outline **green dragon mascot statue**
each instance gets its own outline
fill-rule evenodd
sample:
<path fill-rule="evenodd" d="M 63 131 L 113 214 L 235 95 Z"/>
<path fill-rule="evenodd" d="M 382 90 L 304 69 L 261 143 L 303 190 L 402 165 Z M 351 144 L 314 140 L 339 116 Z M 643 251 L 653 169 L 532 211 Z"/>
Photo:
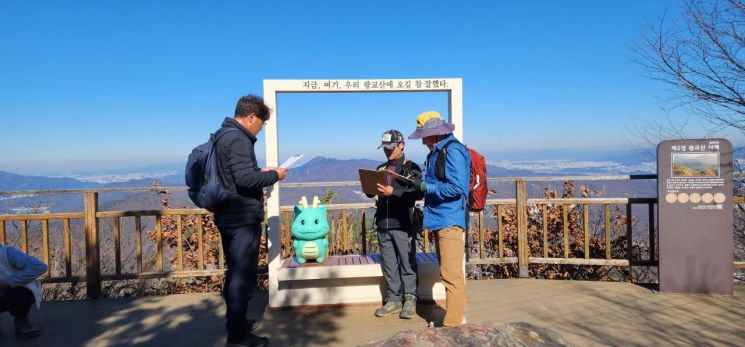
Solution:
<path fill-rule="evenodd" d="M 295 249 L 296 253 L 297 262 L 301 264 L 305 263 L 309 260 L 315 259 L 319 264 L 325 260 L 328 248 L 328 242 L 326 238 L 330 228 L 326 215 L 326 205 L 320 204 L 318 197 L 314 197 L 312 206 L 308 206 L 307 198 L 303 197 L 295 208 L 295 219 L 292 225 L 291 230 L 294 240 L 293 245 Z"/>

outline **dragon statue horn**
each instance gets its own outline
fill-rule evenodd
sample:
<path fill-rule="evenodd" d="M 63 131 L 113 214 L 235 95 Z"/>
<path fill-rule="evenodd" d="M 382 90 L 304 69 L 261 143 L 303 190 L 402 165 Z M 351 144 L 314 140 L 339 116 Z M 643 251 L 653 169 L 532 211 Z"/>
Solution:
<path fill-rule="evenodd" d="M 302 206 L 303 208 L 307 208 L 308 206 L 307 198 L 304 195 L 299 202 L 298 204 Z"/>
<path fill-rule="evenodd" d="M 316 208 L 321 202 L 317 196 L 314 196 L 313 201 L 313 207 Z"/>

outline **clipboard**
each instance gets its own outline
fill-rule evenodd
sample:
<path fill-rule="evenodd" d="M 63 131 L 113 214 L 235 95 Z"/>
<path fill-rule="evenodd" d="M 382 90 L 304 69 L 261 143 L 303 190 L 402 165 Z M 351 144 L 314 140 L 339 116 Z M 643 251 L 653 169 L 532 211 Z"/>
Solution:
<path fill-rule="evenodd" d="M 365 169 L 359 169 L 359 175 L 362 189 L 365 194 L 372 195 L 378 195 L 377 184 L 379 183 L 385 185 L 387 184 L 386 179 L 386 173 L 382 171 L 378 171 Z"/>
<path fill-rule="evenodd" d="M 387 175 L 393 177 L 393 179 L 397 180 L 403 183 L 409 184 L 413 184 L 415 182 L 409 178 L 406 177 L 389 170 L 384 170 L 383 172 Z"/>
<path fill-rule="evenodd" d="M 410 184 L 414 182 L 412 180 L 388 170 L 382 170 L 380 171 L 364 169 L 359 169 L 359 175 L 362 189 L 365 194 L 372 195 L 378 195 L 380 194 L 377 188 L 377 184 L 387 185 L 387 176 L 390 176 L 397 180 Z"/>

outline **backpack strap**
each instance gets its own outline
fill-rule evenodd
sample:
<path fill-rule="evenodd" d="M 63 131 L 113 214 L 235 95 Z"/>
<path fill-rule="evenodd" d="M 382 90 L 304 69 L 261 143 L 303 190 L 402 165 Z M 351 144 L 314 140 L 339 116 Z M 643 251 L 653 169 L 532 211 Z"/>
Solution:
<path fill-rule="evenodd" d="M 223 187 L 225 187 L 232 192 L 237 193 L 237 189 L 234 184 L 228 184 L 229 180 L 228 181 L 226 177 L 222 170 L 222 166 L 220 160 L 220 154 L 218 148 L 217 142 L 227 133 L 240 130 L 233 127 L 222 127 L 217 131 L 209 136 L 212 143 L 214 154 L 217 155 L 217 172 Z"/>
<path fill-rule="evenodd" d="M 403 176 L 409 176 L 411 173 L 411 163 L 412 163 L 409 159 L 404 160 L 404 161 L 402 165 L 402 172 Z"/>
<path fill-rule="evenodd" d="M 447 147 L 451 144 L 459 141 L 456 140 L 451 140 L 446 142 L 440 150 L 440 152 L 437 157 L 435 163 L 435 169 L 436 177 L 442 181 L 445 181 L 445 171 L 446 161 Z"/>
<path fill-rule="evenodd" d="M 210 140 L 214 143 L 212 144 L 216 144 L 219 139 L 226 134 L 233 131 L 237 131 L 240 130 L 233 127 L 221 127 L 218 131 L 210 135 Z"/>

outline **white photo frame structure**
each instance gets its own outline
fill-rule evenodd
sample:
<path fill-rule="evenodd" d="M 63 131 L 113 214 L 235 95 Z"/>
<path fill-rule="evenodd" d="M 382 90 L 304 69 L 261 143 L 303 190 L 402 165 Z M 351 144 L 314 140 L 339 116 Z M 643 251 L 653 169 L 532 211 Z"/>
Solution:
<path fill-rule="evenodd" d="M 427 78 L 425 79 L 374 79 L 352 80 L 263 80 L 264 103 L 270 108 L 271 121 L 266 124 L 265 129 L 266 162 L 268 167 L 277 167 L 279 163 L 279 151 L 278 130 L 279 106 L 277 102 L 277 95 L 281 93 L 375 93 L 408 92 L 448 92 L 448 121 L 455 125 L 454 134 L 459 140 L 463 141 L 463 127 L 462 78 Z M 278 277 L 282 264 L 280 257 L 281 234 L 280 209 L 280 194 L 279 183 L 275 183 L 267 202 L 268 263 L 269 287 L 269 300 L 268 305 L 270 309 L 302 304 L 309 305 L 328 303 L 322 299 L 299 303 L 294 301 L 289 297 L 291 290 L 280 290 Z M 413 129 L 415 115 L 411 115 L 410 121 Z M 327 302 L 330 303 L 348 303 L 341 297 L 341 302 Z"/>

